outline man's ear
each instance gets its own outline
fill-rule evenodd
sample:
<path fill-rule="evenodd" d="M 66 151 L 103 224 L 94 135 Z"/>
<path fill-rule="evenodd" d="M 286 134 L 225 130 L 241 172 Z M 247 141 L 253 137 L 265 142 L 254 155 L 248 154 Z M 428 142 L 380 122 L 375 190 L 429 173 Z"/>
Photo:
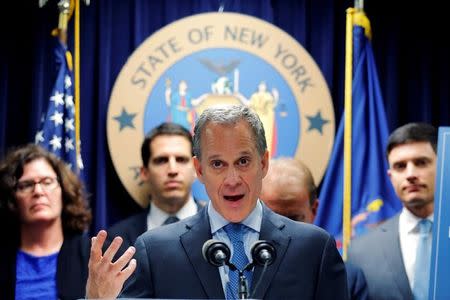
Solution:
<path fill-rule="evenodd" d="M 389 160 L 389 156 L 388 155 L 387 161 L 388 165 L 387 174 L 390 179 L 391 181 L 392 179 L 392 170 L 391 168 L 392 166 Z"/>
<path fill-rule="evenodd" d="M 390 169 L 388 169 L 387 172 L 388 177 L 391 179 L 392 177 L 392 170 Z"/>
<path fill-rule="evenodd" d="M 140 176 L 141 180 L 145 182 L 148 181 L 149 177 L 149 171 L 147 167 L 141 166 L 140 171 Z"/>
<path fill-rule="evenodd" d="M 314 218 L 316 217 L 319 205 L 319 199 L 316 199 L 311 206 L 311 210 L 314 217 Z"/>
<path fill-rule="evenodd" d="M 269 167 L 269 151 L 268 153 L 267 149 L 262 157 L 261 161 L 263 173 L 263 178 L 267 175 Z"/>
<path fill-rule="evenodd" d="M 201 164 L 199 159 L 195 156 L 193 157 L 194 167 L 197 175 L 197 179 L 201 182 L 204 183 L 203 180 L 203 176 Z"/>

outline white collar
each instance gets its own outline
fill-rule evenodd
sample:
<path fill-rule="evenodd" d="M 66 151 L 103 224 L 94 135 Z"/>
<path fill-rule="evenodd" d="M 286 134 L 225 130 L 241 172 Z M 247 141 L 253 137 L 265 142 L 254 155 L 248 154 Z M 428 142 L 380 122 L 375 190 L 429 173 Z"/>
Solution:
<path fill-rule="evenodd" d="M 418 223 L 423 219 L 416 216 L 406 208 L 404 206 L 400 215 L 400 219 L 399 222 L 402 223 L 402 226 L 408 233 L 417 232 L 418 228 L 417 227 Z M 426 218 L 432 222 L 434 221 L 434 213 L 433 213 Z"/>

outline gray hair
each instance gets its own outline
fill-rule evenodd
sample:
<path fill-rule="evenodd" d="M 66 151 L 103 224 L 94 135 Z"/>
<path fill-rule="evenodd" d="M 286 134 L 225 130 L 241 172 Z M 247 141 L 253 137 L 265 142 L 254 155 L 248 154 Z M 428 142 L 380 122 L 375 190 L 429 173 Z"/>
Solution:
<path fill-rule="evenodd" d="M 247 122 L 252 130 L 257 151 L 262 157 L 267 149 L 264 127 L 260 119 L 256 113 L 248 107 L 244 105 L 221 105 L 219 106 L 212 106 L 205 109 L 198 119 L 194 128 L 193 149 L 194 154 L 199 160 L 201 157 L 201 134 L 206 125 L 209 123 L 228 125 L 232 125 L 242 120 Z"/>

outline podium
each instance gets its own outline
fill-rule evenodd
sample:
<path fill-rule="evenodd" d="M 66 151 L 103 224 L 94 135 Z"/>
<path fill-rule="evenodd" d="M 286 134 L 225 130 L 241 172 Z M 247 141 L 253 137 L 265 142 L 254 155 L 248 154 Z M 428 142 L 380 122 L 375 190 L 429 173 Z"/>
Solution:
<path fill-rule="evenodd" d="M 432 251 L 430 271 L 430 280 L 429 299 L 433 300 L 450 299 L 450 286 L 449 282 L 450 274 L 450 127 L 439 127 L 438 138 L 438 144 L 435 188 L 434 205 L 434 221 Z"/>

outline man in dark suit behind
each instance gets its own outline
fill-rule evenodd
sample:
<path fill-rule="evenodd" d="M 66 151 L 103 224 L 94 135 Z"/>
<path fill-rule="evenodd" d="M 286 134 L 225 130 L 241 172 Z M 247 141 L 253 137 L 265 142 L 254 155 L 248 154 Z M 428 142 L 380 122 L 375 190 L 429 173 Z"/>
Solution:
<path fill-rule="evenodd" d="M 437 131 L 432 125 L 421 123 L 410 123 L 398 128 L 390 135 L 386 152 L 389 163 L 388 174 L 396 193 L 403 205 L 402 211 L 377 227 L 372 231 L 352 241 L 349 251 L 349 261 L 361 267 L 366 277 L 369 289 L 369 298 L 379 300 L 428 299 L 429 269 L 430 252 L 426 255 L 419 254 L 419 241 L 423 238 L 425 248 L 431 251 L 431 231 L 422 234 L 419 229 L 422 222 L 431 224 L 433 220 L 434 196 L 434 188 L 436 168 Z M 428 266 L 417 266 L 416 262 L 428 258 Z"/>
<path fill-rule="evenodd" d="M 308 167 L 302 162 L 293 158 L 283 157 L 271 160 L 268 173 L 264 179 L 261 192 L 260 199 L 270 208 L 277 213 L 298 222 L 313 223 L 316 215 L 319 204 L 317 189 L 312 175 Z M 361 269 L 354 265 L 346 263 L 347 278 L 350 300 L 368 300 L 368 291 L 365 277 Z"/>
<path fill-rule="evenodd" d="M 202 252 L 203 244 L 212 238 L 227 244 L 231 251 L 231 263 L 238 264 L 245 260 L 252 262 L 251 245 L 258 240 L 265 240 L 272 244 L 277 254 L 272 264 L 265 269 L 258 265 L 245 272 L 249 285 L 249 298 L 270 299 L 348 299 L 345 267 L 332 237 L 328 233 L 314 225 L 296 222 L 274 213 L 258 200 L 263 178 L 268 171 L 269 159 L 263 126 L 257 115 L 246 106 L 234 105 L 207 108 L 198 119 L 194 132 L 194 163 L 198 177 L 204 184 L 211 201 L 207 207 L 192 217 L 146 232 L 137 239 L 135 247 L 131 247 L 116 261 L 111 261 L 122 240 L 117 236 L 106 252 L 102 254 L 102 247 L 107 232 L 101 231 L 93 238 L 89 268 L 89 276 L 86 294 L 88 298 L 112 298 L 117 296 L 128 277 L 122 296 L 129 297 L 194 299 L 216 298 L 237 299 L 237 289 L 230 288 L 235 285 L 237 272 L 227 266 L 215 267 L 204 260 Z"/>
<path fill-rule="evenodd" d="M 191 189 L 195 176 L 192 155 L 192 137 L 189 131 L 179 124 L 171 123 L 163 123 L 152 129 L 146 136 L 141 146 L 142 166 L 140 172 L 140 176 L 143 183 L 148 185 L 150 192 L 150 200 L 148 208 L 117 223 L 108 229 L 108 236 L 112 238 L 120 236 L 124 239 L 118 254 L 121 254 L 130 246 L 134 245 L 137 237 L 148 230 L 194 215 L 204 206 L 204 202 L 194 200 L 191 193 Z"/>

